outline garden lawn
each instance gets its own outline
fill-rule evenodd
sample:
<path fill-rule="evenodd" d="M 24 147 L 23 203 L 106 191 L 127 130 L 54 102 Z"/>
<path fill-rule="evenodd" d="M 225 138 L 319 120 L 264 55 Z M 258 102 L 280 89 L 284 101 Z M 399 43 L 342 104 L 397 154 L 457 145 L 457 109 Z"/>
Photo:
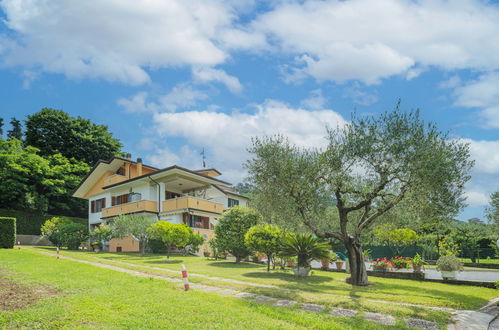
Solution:
<path fill-rule="evenodd" d="M 16 288 L 23 287 L 36 291 L 39 287 L 52 294 L 36 302 L 19 304 L 20 309 L 8 310 L 0 310 L 0 328 L 111 328 L 216 328 L 233 329 L 250 328 L 273 329 L 277 328 L 294 329 L 316 328 L 339 329 L 351 328 L 358 329 L 378 329 L 385 328 L 358 318 L 348 319 L 334 317 L 325 312 L 317 314 L 305 312 L 292 308 L 278 308 L 241 299 L 223 297 L 213 294 L 193 291 L 183 292 L 178 285 L 156 279 L 137 277 L 68 260 L 42 255 L 26 249 L 16 250 L 8 250 L 0 249 L 0 275 L 3 279 L 0 283 L 15 283 Z M 10 295 L 1 299 L 18 299 L 17 295 Z M 3 287 L 0 291 L 0 295 L 10 289 Z"/>
<path fill-rule="evenodd" d="M 483 306 L 491 299 L 497 297 L 497 291 L 492 289 L 477 287 L 428 282 L 370 277 L 371 286 L 365 287 L 354 287 L 344 282 L 348 275 L 343 273 L 317 271 L 313 271 L 313 276 L 306 278 L 297 278 L 289 271 L 273 271 L 267 273 L 264 265 L 245 262 L 238 264 L 232 261 L 222 260 L 217 261 L 195 256 L 172 256 L 169 262 L 165 262 L 165 256 L 153 254 L 142 256 L 136 253 L 99 253 L 75 251 L 63 251 L 73 257 L 96 259 L 131 263 L 141 266 L 157 267 L 179 271 L 181 264 L 185 264 L 188 270 L 193 273 L 272 285 L 286 289 L 303 291 L 315 296 L 331 294 L 351 297 L 355 297 L 432 306 L 474 310 Z M 44 250 L 54 250 L 51 248 L 38 248 Z"/>

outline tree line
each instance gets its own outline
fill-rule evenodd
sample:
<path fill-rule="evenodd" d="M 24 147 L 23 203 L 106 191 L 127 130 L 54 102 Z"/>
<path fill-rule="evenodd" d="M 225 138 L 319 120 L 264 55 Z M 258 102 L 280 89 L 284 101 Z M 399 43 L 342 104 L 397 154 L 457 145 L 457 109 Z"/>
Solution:
<path fill-rule="evenodd" d="M 4 119 L 0 117 L 0 204 L 2 208 L 40 213 L 83 217 L 87 215 L 87 205 L 85 201 L 71 197 L 73 191 L 93 166 L 100 159 L 106 160 L 116 155 L 121 155 L 122 143 L 115 138 L 105 125 L 99 125 L 80 117 L 72 117 L 64 111 L 48 108 L 44 108 L 28 117 L 22 121 L 14 117 L 10 119 L 10 126 L 4 139 Z"/>

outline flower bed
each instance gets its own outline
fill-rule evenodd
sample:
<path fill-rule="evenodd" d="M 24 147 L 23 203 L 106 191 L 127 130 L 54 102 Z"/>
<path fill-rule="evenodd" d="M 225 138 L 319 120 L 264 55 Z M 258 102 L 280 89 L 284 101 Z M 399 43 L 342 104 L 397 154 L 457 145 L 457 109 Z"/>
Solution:
<path fill-rule="evenodd" d="M 385 257 L 386 258 L 378 258 L 375 260 L 371 261 L 371 265 L 374 271 L 381 271 L 385 272 L 391 269 L 393 269 L 393 263 Z"/>
<path fill-rule="evenodd" d="M 412 258 L 395 256 L 395 257 L 392 258 L 391 261 L 395 269 L 408 269 L 411 263 L 411 259 Z"/>

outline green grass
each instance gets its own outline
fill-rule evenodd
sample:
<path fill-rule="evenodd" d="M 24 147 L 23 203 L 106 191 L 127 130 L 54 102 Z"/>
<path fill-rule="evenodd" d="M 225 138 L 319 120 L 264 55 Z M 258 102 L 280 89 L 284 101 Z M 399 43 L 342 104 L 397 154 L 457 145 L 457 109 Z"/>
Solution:
<path fill-rule="evenodd" d="M 499 264 L 499 258 L 497 259 L 480 259 L 478 263 L 486 263 Z M 470 263 L 472 262 L 470 258 L 461 258 L 459 259 L 463 262 Z"/>
<path fill-rule="evenodd" d="M 350 319 L 334 317 L 325 312 L 317 314 L 304 312 L 294 308 L 279 308 L 264 304 L 258 304 L 247 300 L 223 297 L 213 294 L 196 291 L 184 292 L 175 284 L 156 279 L 137 277 L 72 261 L 41 255 L 26 249 L 20 250 L 0 250 L 1 272 L 21 283 L 34 286 L 38 284 L 48 285 L 58 290 L 59 294 L 55 297 L 42 300 L 26 309 L 9 312 L 0 310 L 0 328 L 16 328 L 20 327 L 39 328 L 173 328 L 191 329 L 196 328 L 261 329 L 303 329 L 307 328 L 328 329 L 381 329 L 387 328 L 356 318 Z M 399 321 L 397 328 L 404 328 Z"/>
<path fill-rule="evenodd" d="M 165 262 L 164 256 L 150 254 L 145 256 L 141 256 L 135 253 L 100 253 L 72 251 L 64 251 L 65 254 L 82 258 L 98 258 L 102 260 L 132 263 L 138 266 L 144 266 L 164 268 L 179 271 L 181 264 L 185 264 L 189 272 L 266 284 L 271 284 L 288 291 L 288 295 L 297 295 L 306 301 L 312 300 L 335 303 L 339 298 L 330 294 L 350 297 L 376 299 L 402 303 L 406 303 L 462 309 L 477 309 L 483 306 L 498 294 L 496 290 L 477 287 L 452 285 L 440 283 L 370 277 L 372 285 L 367 287 L 353 287 L 343 281 L 348 275 L 341 273 L 314 271 L 313 276 L 306 278 L 295 278 L 291 272 L 276 271 L 267 273 L 264 265 L 245 263 L 236 264 L 231 261 L 220 260 L 216 261 L 194 256 L 173 256 L 169 262 Z M 237 288 L 248 289 L 243 285 L 231 285 Z M 206 283 L 205 279 L 198 279 Z M 360 302 L 367 304 L 366 300 Z M 379 304 L 374 304 L 379 309 Z M 300 290 L 300 294 L 295 292 Z"/>

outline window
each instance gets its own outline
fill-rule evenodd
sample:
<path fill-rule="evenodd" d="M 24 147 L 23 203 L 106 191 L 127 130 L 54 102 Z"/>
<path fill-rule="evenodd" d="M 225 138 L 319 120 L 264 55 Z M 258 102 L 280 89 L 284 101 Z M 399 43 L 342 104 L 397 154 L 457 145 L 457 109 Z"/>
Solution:
<path fill-rule="evenodd" d="M 120 175 L 125 176 L 125 169 L 124 167 L 120 167 L 117 171 L 116 174 Z"/>
<path fill-rule="evenodd" d="M 194 228 L 209 229 L 209 218 L 185 213 L 187 217 L 183 218 L 187 220 L 187 223 L 189 227 Z"/>
<path fill-rule="evenodd" d="M 91 213 L 96 213 L 101 212 L 104 207 L 105 209 L 106 204 L 105 203 L 105 198 L 102 198 L 97 200 L 91 201 Z"/>
<path fill-rule="evenodd" d="M 136 193 L 132 192 L 130 193 L 112 197 L 112 206 L 123 204 L 131 202 L 136 202 L 141 200 L 141 193 Z"/>
<path fill-rule="evenodd" d="M 183 196 L 181 194 L 167 191 L 165 191 L 165 199 L 170 199 L 179 198 Z"/>
<path fill-rule="evenodd" d="M 236 199 L 228 198 L 228 206 L 229 208 L 235 206 L 239 205 L 239 200 Z"/>

